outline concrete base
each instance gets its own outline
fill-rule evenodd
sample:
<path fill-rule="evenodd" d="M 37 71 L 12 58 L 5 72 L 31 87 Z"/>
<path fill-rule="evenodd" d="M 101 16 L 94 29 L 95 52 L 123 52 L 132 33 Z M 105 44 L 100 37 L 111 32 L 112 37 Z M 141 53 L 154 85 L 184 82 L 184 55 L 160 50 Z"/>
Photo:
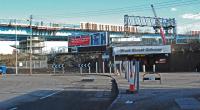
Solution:
<path fill-rule="evenodd" d="M 135 94 L 139 92 L 135 91 L 126 90 L 126 94 Z"/>

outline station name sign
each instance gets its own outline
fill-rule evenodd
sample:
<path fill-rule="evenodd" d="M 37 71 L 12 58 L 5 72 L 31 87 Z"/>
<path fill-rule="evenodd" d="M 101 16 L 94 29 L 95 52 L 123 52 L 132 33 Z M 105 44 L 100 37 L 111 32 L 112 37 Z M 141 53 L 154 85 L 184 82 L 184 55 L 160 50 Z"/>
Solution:
<path fill-rule="evenodd" d="M 138 54 L 154 54 L 167 53 L 171 53 L 171 46 L 169 45 L 165 45 L 161 46 L 134 46 L 118 47 L 113 47 L 113 55 L 123 55 Z"/>

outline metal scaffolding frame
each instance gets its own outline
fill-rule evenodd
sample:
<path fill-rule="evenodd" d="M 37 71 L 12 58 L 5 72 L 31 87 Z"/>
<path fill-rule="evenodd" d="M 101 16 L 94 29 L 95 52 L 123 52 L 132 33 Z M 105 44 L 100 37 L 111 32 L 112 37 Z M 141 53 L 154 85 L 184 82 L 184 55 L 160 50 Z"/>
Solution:
<path fill-rule="evenodd" d="M 177 33 L 177 29 L 176 28 L 177 26 L 175 18 L 163 18 L 151 17 L 135 16 L 124 15 L 124 27 L 125 37 L 128 33 L 128 28 L 129 26 L 144 27 L 153 27 L 156 33 L 156 30 L 160 28 L 157 24 L 158 19 L 160 23 L 160 27 L 161 25 L 165 31 L 165 33 L 168 33 L 170 29 L 171 31 L 172 29 L 172 33 L 174 37 L 175 37 Z"/>

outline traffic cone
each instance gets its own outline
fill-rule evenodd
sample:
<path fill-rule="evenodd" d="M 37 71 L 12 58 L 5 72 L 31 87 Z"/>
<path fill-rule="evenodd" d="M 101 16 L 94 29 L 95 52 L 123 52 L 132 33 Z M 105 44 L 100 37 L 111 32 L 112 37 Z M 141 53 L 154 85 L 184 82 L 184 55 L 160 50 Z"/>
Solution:
<path fill-rule="evenodd" d="M 130 82 L 129 80 L 130 85 L 129 86 L 129 90 L 130 92 L 134 92 L 135 90 L 134 80 L 133 77 L 132 72 L 130 76 Z"/>

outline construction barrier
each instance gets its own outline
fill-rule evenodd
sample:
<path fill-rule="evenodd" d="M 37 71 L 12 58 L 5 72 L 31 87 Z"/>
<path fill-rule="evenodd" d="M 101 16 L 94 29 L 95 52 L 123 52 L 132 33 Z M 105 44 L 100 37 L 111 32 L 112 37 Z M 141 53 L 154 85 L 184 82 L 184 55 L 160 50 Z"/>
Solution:
<path fill-rule="evenodd" d="M 144 83 L 144 80 L 150 80 L 152 81 L 156 80 L 154 81 L 159 80 L 161 85 L 161 75 L 159 73 L 149 72 L 147 73 L 146 73 L 142 76 L 143 78 L 142 77 Z"/>
<path fill-rule="evenodd" d="M 129 61 L 127 67 L 128 67 L 127 70 L 128 71 L 127 76 L 128 76 L 127 79 L 129 82 L 129 90 L 126 92 L 130 93 L 134 93 L 139 92 L 139 61 Z"/>

